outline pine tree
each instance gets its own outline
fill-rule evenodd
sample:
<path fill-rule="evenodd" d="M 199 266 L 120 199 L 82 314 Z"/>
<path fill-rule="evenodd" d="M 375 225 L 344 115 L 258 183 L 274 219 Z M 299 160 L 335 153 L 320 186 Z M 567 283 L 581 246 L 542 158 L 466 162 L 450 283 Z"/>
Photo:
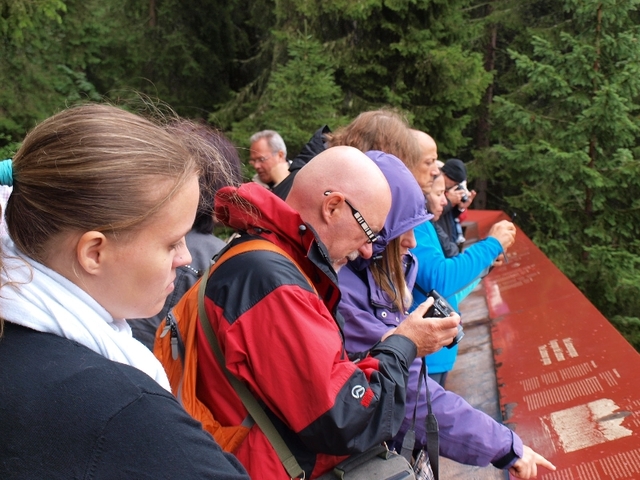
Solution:
<path fill-rule="evenodd" d="M 272 129 L 278 131 L 286 142 L 290 158 L 294 156 L 309 139 L 314 131 L 326 124 L 334 129 L 347 121 L 338 113 L 343 94 L 335 82 L 335 68 L 331 59 L 326 55 L 321 44 L 309 35 L 295 34 L 286 42 L 289 59 L 285 64 L 276 67 L 271 74 L 268 84 L 253 113 L 241 121 L 234 123 L 230 136 L 237 145 L 249 148 L 248 139 L 255 132 L 264 129 Z"/>
<path fill-rule="evenodd" d="M 484 160 L 483 172 L 502 186 L 508 207 L 518 212 L 522 227 L 543 250 L 572 280 L 610 320 L 619 325 L 628 338 L 637 342 L 640 329 L 640 240 L 640 124 L 638 119 L 640 92 L 640 31 L 636 9 L 640 1 L 564 0 L 565 21 L 548 30 L 545 37 L 532 35 L 532 53 L 528 55 L 511 50 L 510 54 L 524 80 L 521 87 L 509 94 L 495 98 L 495 131 L 501 140 Z"/>
<path fill-rule="evenodd" d="M 349 9 L 341 9 L 342 2 L 328 2 L 325 7 L 332 14 L 339 14 L 340 22 L 331 22 L 342 26 L 342 36 L 335 42 L 338 61 L 338 81 L 353 107 L 349 113 L 354 115 L 363 110 L 388 105 L 407 111 L 415 128 L 427 131 L 437 140 L 440 153 L 455 156 L 471 140 L 465 130 L 471 120 L 472 109 L 478 105 L 491 79 L 491 73 L 484 70 L 482 56 L 472 49 L 473 42 L 478 37 L 480 24 L 471 22 L 467 7 L 472 3 L 468 0 L 390 0 L 358 2 Z"/>
<path fill-rule="evenodd" d="M 89 98 L 95 100 L 101 98 L 76 61 L 86 62 L 86 57 L 71 54 L 70 44 L 64 40 L 66 29 L 65 19 L 69 18 L 72 1 L 44 0 L 37 2 L 18 0 L 12 1 L 0 0 L 0 27 L 2 47 L 0 51 L 0 85 L 0 149 L 5 152 L 3 158 L 13 153 L 26 132 L 38 122 L 80 98 Z"/>
<path fill-rule="evenodd" d="M 470 109 L 478 105 L 492 75 L 483 69 L 482 56 L 472 50 L 471 45 L 477 33 L 465 10 L 472 0 L 364 0 L 356 2 L 345 0 L 314 2 L 307 0 L 275 0 L 275 25 L 272 35 L 263 39 L 263 57 L 271 61 L 255 79 L 239 92 L 237 97 L 214 114 L 213 118 L 224 128 L 252 115 L 266 103 L 261 98 L 273 72 L 288 61 L 288 39 L 300 34 L 308 36 L 320 44 L 325 58 L 330 59 L 335 70 L 335 83 L 341 91 L 340 113 L 352 118 L 364 110 L 390 106 L 406 111 L 416 127 L 430 132 L 437 139 L 440 149 L 453 155 L 471 139 L 464 131 L 471 119 Z M 291 84 L 280 83 L 280 88 L 297 90 L 300 77 Z M 290 122 L 296 122 L 299 115 L 295 113 Z M 306 133 L 309 137 L 315 128 Z"/>
<path fill-rule="evenodd" d="M 484 150 L 491 146 L 493 124 L 491 116 L 491 109 L 494 95 L 508 94 L 520 86 L 520 79 L 516 72 L 514 63 L 507 52 L 507 48 L 525 53 L 531 53 L 531 35 L 546 36 L 546 30 L 564 19 L 563 6 L 553 0 L 531 0 L 524 2 L 517 0 L 493 0 L 489 2 L 476 0 L 471 10 L 472 20 L 483 27 L 483 31 L 476 41 L 476 48 L 483 53 L 485 70 L 493 73 L 492 81 L 485 91 L 481 104 L 473 113 L 474 120 L 470 125 L 469 132 L 473 132 L 475 152 L 465 150 L 459 153 L 459 158 L 482 158 Z M 490 206 L 497 198 L 493 191 L 486 191 L 487 179 L 475 171 L 477 162 L 472 161 L 468 164 L 473 180 L 473 187 L 478 193 L 471 208 L 486 209 L 488 201 Z M 493 206 L 501 209 L 502 205 Z"/>

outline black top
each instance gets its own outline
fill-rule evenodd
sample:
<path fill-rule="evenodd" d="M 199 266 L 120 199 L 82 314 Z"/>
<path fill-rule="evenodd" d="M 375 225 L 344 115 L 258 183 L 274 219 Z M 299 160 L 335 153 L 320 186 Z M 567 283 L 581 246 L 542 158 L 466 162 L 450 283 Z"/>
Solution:
<path fill-rule="evenodd" d="M 245 479 L 249 478 L 235 457 L 222 451 L 209 434 L 183 410 L 174 397 L 143 372 L 133 367 L 112 361 L 71 340 L 5 323 L 4 335 L 0 340 L 0 478 L 5 479 Z"/>
<path fill-rule="evenodd" d="M 291 163 L 289 170 L 290 174 L 286 177 L 277 185 L 273 187 L 272 192 L 285 201 L 292 187 L 295 176 L 299 170 L 318 154 L 327 148 L 325 134 L 332 132 L 326 124 L 315 132 L 309 141 Z"/>
<path fill-rule="evenodd" d="M 439 223 L 432 220 L 432 223 L 438 236 L 438 239 L 443 251 L 445 257 L 450 258 L 454 257 L 461 253 L 459 247 L 443 229 Z"/>
<path fill-rule="evenodd" d="M 448 236 L 451 242 L 457 245 L 458 234 L 456 231 L 455 219 L 459 217 L 462 213 L 457 206 L 453 206 L 447 198 L 447 204 L 444 208 L 440 218 L 434 223 L 440 226 L 442 232 L 438 232 L 439 237 L 443 231 L 445 235 Z M 460 249 L 458 247 L 458 253 L 460 253 Z"/>

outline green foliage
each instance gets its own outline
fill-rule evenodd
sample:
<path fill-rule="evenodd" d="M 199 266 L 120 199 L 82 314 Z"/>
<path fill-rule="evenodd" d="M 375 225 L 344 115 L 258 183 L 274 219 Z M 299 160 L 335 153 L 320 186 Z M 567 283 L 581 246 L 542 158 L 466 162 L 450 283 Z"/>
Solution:
<path fill-rule="evenodd" d="M 18 149 L 20 145 L 16 143 L 11 142 L 2 147 L 0 147 L 0 160 L 9 159 L 7 158 L 12 158 L 15 153 Z M 0 135 L 0 141 L 2 140 L 6 140 L 6 138 L 3 139 Z"/>
<path fill-rule="evenodd" d="M 334 129 L 365 110 L 389 106 L 405 111 L 415 127 L 428 131 L 437 139 L 441 156 L 456 156 L 468 160 L 471 138 L 477 125 L 478 146 L 494 145 L 478 152 L 470 167 L 470 176 L 490 179 L 490 207 L 518 213 L 518 221 L 532 239 L 637 346 L 639 305 L 640 201 L 640 0 L 532 0 L 525 2 L 514 0 L 276 0 L 0 0 L 0 83 L 0 157 L 11 157 L 28 128 L 69 104 L 90 100 L 123 103 L 142 94 L 188 117 L 206 119 L 225 130 L 238 145 L 245 148 L 252 132 L 271 127 L 283 134 L 292 158 L 317 128 L 326 123 Z"/>
<path fill-rule="evenodd" d="M 492 179 L 504 202 L 502 209 L 518 211 L 521 225 L 529 235 L 607 317 L 635 317 L 640 309 L 640 248 L 637 240 L 640 236 L 640 155 L 636 147 L 640 140 L 639 106 L 640 78 L 637 74 L 640 57 L 640 30 L 633 18 L 638 1 L 602 2 L 584 0 L 580 2 L 565 1 L 563 5 L 570 20 L 557 26 L 545 37 L 531 36 L 531 54 L 509 51 L 522 80 L 520 88 L 495 99 L 494 112 L 497 145 L 481 156 L 477 170 Z"/>
<path fill-rule="evenodd" d="M 106 99 L 120 103 L 138 97 L 140 93 L 160 99 L 185 116 L 205 118 L 213 105 L 230 99 L 232 88 L 239 88 L 247 79 L 247 69 L 238 62 L 251 53 L 249 45 L 256 28 L 247 24 L 248 10 L 246 1 L 224 2 L 217 0 L 192 1 L 84 0 L 13 0 L 9 2 L 0 0 L 0 28 L 3 45 L 0 56 L 3 67 L 0 72 L 0 147 L 8 141 L 18 141 L 36 123 L 62 108 L 78 101 Z"/>
<path fill-rule="evenodd" d="M 233 129 L 230 135 L 237 145 L 248 147 L 248 139 L 254 132 L 268 128 L 278 131 L 286 142 L 290 158 L 294 156 L 310 138 L 312 133 L 324 124 L 328 124 L 334 127 L 346 122 L 337 112 L 342 98 L 340 88 L 335 84 L 334 75 L 335 70 L 332 61 L 326 54 L 318 41 L 308 35 L 296 34 L 287 42 L 289 59 L 285 64 L 277 67 L 272 73 L 265 91 L 252 114 L 241 121 L 233 124 Z"/>
<path fill-rule="evenodd" d="M 25 133 L 36 123 L 69 104 L 81 99 L 96 99 L 100 98 L 95 89 L 84 73 L 83 68 L 91 58 L 91 54 L 85 54 L 81 38 L 74 36 L 75 32 L 66 29 L 65 20 L 74 9 L 74 2 L 68 1 L 65 5 L 60 2 L 40 2 L 36 3 L 44 10 L 34 10 L 33 6 L 23 11 L 33 15 L 28 22 L 9 17 L 5 22 L 21 25 L 20 35 L 16 37 L 15 32 L 9 32 L 2 37 L 4 48 L 0 50 L 0 57 L 3 67 L 0 71 L 0 81 L 4 87 L 0 91 L 0 147 L 9 143 L 20 141 Z M 89 37 L 84 42 L 95 42 L 96 40 Z M 53 14 L 57 9 L 61 10 L 60 14 Z"/>
<path fill-rule="evenodd" d="M 444 1 L 440 0 L 371 0 L 355 2 L 350 0 L 323 2 L 304 0 L 283 0 L 275 3 L 276 25 L 271 41 L 265 41 L 263 56 L 271 58 L 271 64 L 240 91 L 233 101 L 222 106 L 211 119 L 225 128 L 245 120 L 251 124 L 253 115 L 260 117 L 274 90 L 267 91 L 267 85 L 274 85 L 271 75 L 283 64 L 290 61 L 289 40 L 299 34 L 310 38 L 322 46 L 322 53 L 335 69 L 335 83 L 340 90 L 339 113 L 352 118 L 364 110 L 390 106 L 409 112 L 417 128 L 427 130 L 438 139 L 440 150 L 452 154 L 470 141 L 464 130 L 471 120 L 470 109 L 479 103 L 492 75 L 483 69 L 481 56 L 470 49 L 472 39 L 478 34 L 476 26 L 468 22 L 468 15 L 464 9 L 471 0 Z M 300 94 L 299 79 L 308 77 L 278 79 L 278 88 L 289 89 Z M 289 122 L 300 124 L 305 121 L 295 110 Z M 315 126 L 306 132 L 307 139 L 321 124 L 317 121 Z"/>
<path fill-rule="evenodd" d="M 616 327 L 636 350 L 640 352 L 640 318 L 636 317 L 628 317 L 616 315 L 611 319 L 611 323 Z"/>
<path fill-rule="evenodd" d="M 66 6 L 63 0 L 0 0 L 0 35 L 6 39 L 11 39 L 12 42 L 21 43 L 25 40 L 25 36 L 52 21 L 60 23 L 61 19 L 60 13 L 66 11 Z"/>
<path fill-rule="evenodd" d="M 150 17 L 148 10 L 140 7 L 137 2 L 128 1 L 125 18 L 127 23 L 124 31 L 128 37 L 110 47 L 109 61 L 94 70 L 100 77 L 104 89 L 136 90 L 161 99 L 172 106 L 177 112 L 185 116 L 206 118 L 213 105 L 228 100 L 234 87 L 240 87 L 235 82 L 243 77 L 236 64 L 244 54 L 250 33 L 236 27 L 245 24 L 245 12 L 243 2 L 229 2 L 218 0 L 167 0 L 155 2 L 154 17 Z M 116 84 L 108 85 L 113 79 L 113 69 L 126 67 Z M 121 58 L 129 56 L 131 63 L 123 65 Z"/>
<path fill-rule="evenodd" d="M 333 42 L 333 50 L 338 63 L 338 82 L 344 90 L 351 107 L 349 113 L 354 115 L 363 110 L 388 105 L 408 111 L 412 114 L 415 127 L 429 132 L 438 139 L 439 151 L 453 155 L 470 140 L 463 132 L 471 120 L 470 109 L 478 105 L 492 77 L 484 69 L 481 55 L 471 50 L 470 45 L 479 32 L 464 10 L 470 1 L 395 0 L 391 1 L 367 2 L 358 9 L 346 13 L 339 12 L 340 20 L 328 17 L 326 21 L 341 26 L 340 35 Z"/>

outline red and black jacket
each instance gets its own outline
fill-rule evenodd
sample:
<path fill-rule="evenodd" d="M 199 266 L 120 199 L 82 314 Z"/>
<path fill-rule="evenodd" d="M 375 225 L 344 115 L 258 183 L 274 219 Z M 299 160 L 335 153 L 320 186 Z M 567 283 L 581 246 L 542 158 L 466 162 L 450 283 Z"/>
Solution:
<path fill-rule="evenodd" d="M 337 307 L 340 297 L 336 276 L 323 245 L 295 211 L 277 197 L 258 185 L 246 183 L 239 188 L 227 187 L 218 192 L 216 200 L 216 218 L 227 225 L 244 232 L 234 243 L 257 236 L 272 242 L 286 252 L 295 262 L 276 252 L 261 250 L 251 251 L 233 256 L 218 267 L 207 281 L 205 304 L 212 326 L 218 337 L 229 371 L 247 385 L 264 407 L 309 478 L 314 478 L 330 469 L 347 455 L 365 450 L 395 436 L 403 420 L 408 369 L 416 354 L 415 345 L 405 337 L 393 335 L 373 348 L 368 356 L 357 363 L 350 361 L 345 350 Z M 220 369 L 203 333 L 198 330 L 198 397 L 223 425 L 238 425 L 246 419 L 247 411 Z M 254 480 L 289 478 L 276 453 L 258 426 L 254 425 L 236 454 Z"/>

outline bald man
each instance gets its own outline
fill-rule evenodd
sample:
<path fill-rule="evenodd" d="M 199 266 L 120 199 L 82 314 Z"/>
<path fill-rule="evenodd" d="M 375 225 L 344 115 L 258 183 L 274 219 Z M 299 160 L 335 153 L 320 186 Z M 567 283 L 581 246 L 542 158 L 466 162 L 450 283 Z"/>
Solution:
<path fill-rule="evenodd" d="M 419 304 L 424 301 L 429 291 L 434 289 L 449 300 L 453 307 L 457 310 L 459 298 L 454 295 L 473 283 L 500 257 L 504 255 L 506 251 L 515 241 L 516 230 L 514 224 L 505 220 L 495 223 L 489 232 L 488 237 L 472 245 L 461 254 L 445 256 L 443 246 L 438 237 L 438 233 L 434 222 L 425 222 L 414 229 L 417 246 L 411 251 L 417 258 L 419 267 L 413 294 L 414 304 Z M 427 196 L 431 194 L 435 179 L 439 174 L 437 145 L 433 138 L 424 132 L 412 129 L 412 133 L 418 141 L 421 150 L 422 164 L 422 175 L 417 174 L 416 169 L 412 171 Z M 427 357 L 429 376 L 444 387 L 448 372 L 452 370 L 457 356 L 458 346 L 448 349 L 444 349 Z"/>
<path fill-rule="evenodd" d="M 360 151 L 351 147 L 332 147 L 319 154 L 298 172 L 285 202 L 254 183 L 220 189 L 216 197 L 216 219 L 242 233 L 232 246 L 258 237 L 272 243 L 279 251 L 256 249 L 232 257 L 217 268 L 207 281 L 205 303 L 211 325 L 218 338 L 230 373 L 245 383 L 262 404 L 308 479 L 316 478 L 332 468 L 347 455 L 370 448 L 394 436 L 404 419 L 406 385 L 409 366 L 416 356 L 434 351 L 451 342 L 457 331 L 458 315 L 443 319 L 422 319 L 431 301 L 426 302 L 389 337 L 377 345 L 357 363 L 350 361 L 345 351 L 337 309 L 340 298 L 336 273 L 350 258 L 372 256 L 372 243 L 382 228 L 391 206 L 391 193 L 385 177 L 376 165 Z M 224 425 L 239 425 L 246 419 L 247 412 L 216 361 L 203 334 L 198 332 L 198 397 Z M 254 480 L 290 478 L 267 438 L 256 425 L 235 452 Z M 436 334 L 426 325 L 438 321 L 439 328 Z"/>
<path fill-rule="evenodd" d="M 431 136 L 424 132 L 412 128 L 411 133 L 418 142 L 421 154 L 421 159 L 420 164 L 410 169 L 423 191 L 427 194 L 430 193 L 435 177 L 440 173 L 438 165 L 438 154 L 436 142 Z"/>

